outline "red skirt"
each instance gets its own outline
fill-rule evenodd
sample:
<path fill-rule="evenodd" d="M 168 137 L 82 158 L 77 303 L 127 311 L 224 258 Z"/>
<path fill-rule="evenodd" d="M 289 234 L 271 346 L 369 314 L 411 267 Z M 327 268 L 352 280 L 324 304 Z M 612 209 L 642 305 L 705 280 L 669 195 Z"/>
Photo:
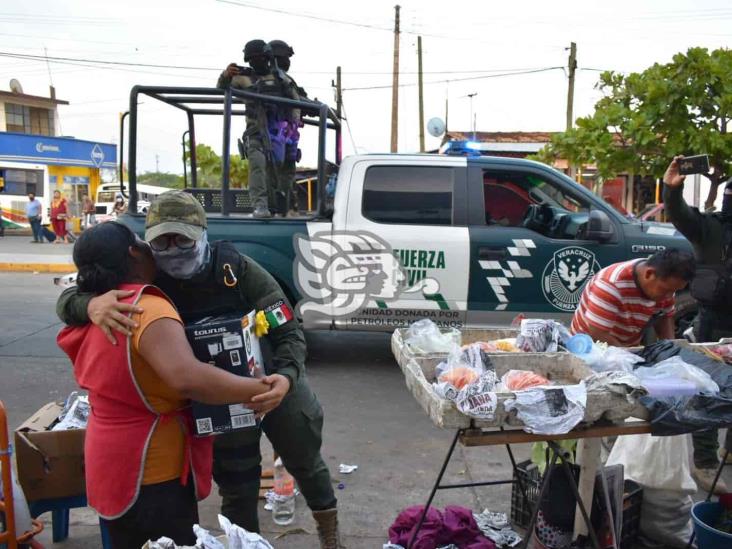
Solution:
<path fill-rule="evenodd" d="M 67 235 L 66 226 L 66 219 L 53 219 L 52 222 L 53 231 L 57 236 L 59 238 L 63 238 Z"/>

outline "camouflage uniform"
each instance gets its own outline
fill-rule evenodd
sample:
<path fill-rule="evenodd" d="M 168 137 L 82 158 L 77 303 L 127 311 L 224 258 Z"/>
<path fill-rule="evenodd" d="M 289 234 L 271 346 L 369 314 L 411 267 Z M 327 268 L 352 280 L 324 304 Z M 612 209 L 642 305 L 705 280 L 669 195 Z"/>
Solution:
<path fill-rule="evenodd" d="M 279 165 L 273 161 L 267 148 L 267 140 L 263 133 L 267 131 L 266 114 L 261 104 L 250 102 L 246 106 L 246 129 L 243 135 L 243 139 L 249 164 L 249 190 L 254 208 L 276 209 L 283 213 L 287 213 L 290 191 L 294 174 L 294 163 L 286 161 Z M 229 78 L 223 71 L 217 82 L 217 88 L 224 89 L 228 87 L 270 95 L 300 99 L 296 84 L 282 71 L 279 77 L 272 72 L 263 76 L 258 75 L 250 68 L 245 68 L 241 74 Z M 288 120 L 300 121 L 300 109 L 288 109 Z"/>
<path fill-rule="evenodd" d="M 290 391 L 277 408 L 266 414 L 259 429 L 249 429 L 216 436 L 214 450 L 214 476 L 222 497 L 222 513 L 235 523 L 251 531 L 259 531 L 257 512 L 261 471 L 260 438 L 263 430 L 297 483 L 317 520 L 318 512 L 335 514 L 336 501 L 329 471 L 320 454 L 322 439 L 323 411 L 307 380 L 304 366 L 306 347 L 304 336 L 296 319 L 271 329 L 265 340 L 272 348 L 272 360 L 267 363 L 267 374 L 278 373 L 290 379 Z M 289 303 L 275 279 L 252 259 L 239 253 L 230 242 L 220 241 L 212 244 L 212 257 L 204 271 L 187 280 L 174 279 L 164 273 L 159 273 L 154 283 L 173 300 L 185 324 L 207 316 L 235 312 L 246 312 Z M 205 213 L 192 196 L 180 190 L 162 194 L 157 200 L 170 203 L 163 206 L 153 203 L 148 213 L 147 234 L 177 232 L 176 224 L 206 228 Z M 57 315 L 68 325 L 82 325 L 89 322 L 87 307 L 92 295 L 79 293 L 75 286 L 62 292 L 57 304 Z M 239 279 L 233 288 L 223 283 L 228 275 L 224 268 L 227 263 Z"/>

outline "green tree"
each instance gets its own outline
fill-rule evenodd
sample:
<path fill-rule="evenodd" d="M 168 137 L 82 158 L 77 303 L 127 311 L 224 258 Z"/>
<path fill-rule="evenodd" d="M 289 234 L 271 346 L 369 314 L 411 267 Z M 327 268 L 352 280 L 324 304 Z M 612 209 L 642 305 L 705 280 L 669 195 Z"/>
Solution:
<path fill-rule="evenodd" d="M 221 188 L 222 174 L 222 159 L 210 146 L 201 143 L 196 145 L 197 179 L 199 187 L 217 188 Z M 229 172 L 230 188 L 248 188 L 248 160 L 240 158 L 240 155 L 230 155 L 230 168 Z M 185 160 L 190 167 L 190 152 L 187 148 L 185 155 Z"/>
<path fill-rule="evenodd" d="M 731 176 L 732 138 L 727 132 L 732 110 L 732 50 L 720 49 L 710 52 L 703 48 L 691 48 L 685 53 L 676 54 L 670 63 L 654 65 L 642 72 L 625 75 L 610 71 L 602 74 L 596 87 L 604 93 L 596 105 L 594 115 L 576 119 L 576 127 L 553 137 L 550 144 L 536 157 L 549 164 L 558 158 L 565 158 L 573 165 L 596 164 L 600 178 L 609 178 L 623 172 L 660 177 L 674 155 L 708 154 L 713 170 L 710 178 L 713 184 L 705 204 L 707 208 L 713 207 L 719 184 Z"/>
<path fill-rule="evenodd" d="M 141 184 L 153 185 L 177 189 L 183 188 L 183 176 L 167 172 L 146 172 L 137 176 L 137 182 Z"/>

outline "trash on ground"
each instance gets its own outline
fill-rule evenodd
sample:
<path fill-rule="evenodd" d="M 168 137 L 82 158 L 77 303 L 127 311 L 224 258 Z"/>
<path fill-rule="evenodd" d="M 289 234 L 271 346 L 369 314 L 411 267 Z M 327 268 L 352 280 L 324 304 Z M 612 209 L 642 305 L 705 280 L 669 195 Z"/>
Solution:
<path fill-rule="evenodd" d="M 340 464 L 339 467 L 339 473 L 344 474 L 350 474 L 357 470 L 359 466 L 358 465 Z"/>
<path fill-rule="evenodd" d="M 62 431 L 76 429 L 85 429 L 87 425 L 90 411 L 89 399 L 87 395 L 80 395 L 76 392 L 72 392 L 67 399 L 65 403 L 64 408 L 59 417 L 58 423 L 52 427 L 51 431 Z"/>

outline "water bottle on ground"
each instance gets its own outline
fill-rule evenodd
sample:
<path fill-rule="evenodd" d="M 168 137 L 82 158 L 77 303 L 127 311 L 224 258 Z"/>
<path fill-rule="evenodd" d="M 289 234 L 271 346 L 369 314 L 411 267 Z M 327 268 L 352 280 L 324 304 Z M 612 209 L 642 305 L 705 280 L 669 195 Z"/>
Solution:
<path fill-rule="evenodd" d="M 276 524 L 284 526 L 290 524 L 294 521 L 295 513 L 294 479 L 286 469 L 283 464 L 281 458 L 278 457 L 274 464 L 274 488 L 275 496 L 273 506 L 273 520 Z"/>

